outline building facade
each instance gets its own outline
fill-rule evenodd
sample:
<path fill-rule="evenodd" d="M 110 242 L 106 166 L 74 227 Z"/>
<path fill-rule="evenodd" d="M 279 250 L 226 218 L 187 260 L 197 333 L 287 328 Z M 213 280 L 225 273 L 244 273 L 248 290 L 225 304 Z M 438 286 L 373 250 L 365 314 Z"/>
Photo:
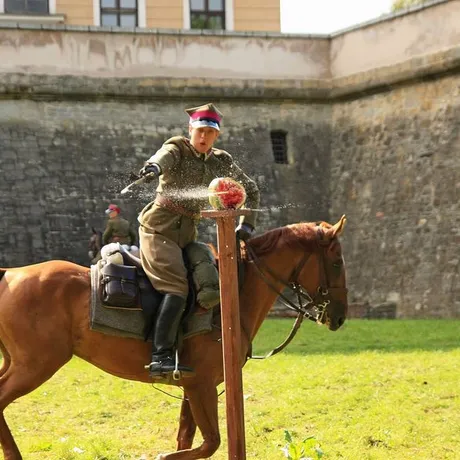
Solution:
<path fill-rule="evenodd" d="M 199 29 L 237 31 L 255 31 L 280 32 L 280 0 L 120 0 L 0 0 L 0 22 L 30 22 L 52 24 L 62 24 L 86 26 L 118 26 L 128 28 L 140 27 L 145 28 L 178 29 Z"/>

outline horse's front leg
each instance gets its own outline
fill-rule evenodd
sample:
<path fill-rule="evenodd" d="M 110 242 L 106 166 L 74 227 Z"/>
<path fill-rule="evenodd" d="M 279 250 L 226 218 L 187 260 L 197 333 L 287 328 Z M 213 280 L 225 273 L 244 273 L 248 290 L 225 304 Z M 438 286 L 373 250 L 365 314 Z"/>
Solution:
<path fill-rule="evenodd" d="M 192 414 L 189 402 L 187 398 L 187 394 L 188 393 L 184 392 L 184 399 L 182 403 L 180 417 L 180 423 L 177 438 L 177 451 L 188 449 L 192 447 L 196 431 L 196 424 Z"/>
<path fill-rule="evenodd" d="M 191 411 L 191 414 L 203 437 L 203 442 L 200 446 L 193 448 L 183 449 L 173 453 L 161 454 L 155 460 L 196 460 L 211 457 L 216 451 L 220 444 L 220 437 L 218 420 L 217 399 L 217 388 L 203 384 L 192 387 L 187 387 L 186 392 Z"/>

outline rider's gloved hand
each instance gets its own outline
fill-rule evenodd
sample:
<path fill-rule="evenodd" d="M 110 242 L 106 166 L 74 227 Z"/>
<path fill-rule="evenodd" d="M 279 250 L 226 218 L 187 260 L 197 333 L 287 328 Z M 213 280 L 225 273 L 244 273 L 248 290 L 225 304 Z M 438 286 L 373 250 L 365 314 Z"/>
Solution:
<path fill-rule="evenodd" d="M 254 227 L 250 226 L 252 225 L 245 223 L 239 224 L 235 231 L 240 240 L 245 241 L 249 240 L 252 236 L 252 234 L 254 231 Z"/>
<path fill-rule="evenodd" d="M 159 166 L 156 164 L 151 164 L 147 163 L 139 172 L 139 176 L 144 177 L 152 173 L 158 176 L 161 174 L 161 170 Z"/>

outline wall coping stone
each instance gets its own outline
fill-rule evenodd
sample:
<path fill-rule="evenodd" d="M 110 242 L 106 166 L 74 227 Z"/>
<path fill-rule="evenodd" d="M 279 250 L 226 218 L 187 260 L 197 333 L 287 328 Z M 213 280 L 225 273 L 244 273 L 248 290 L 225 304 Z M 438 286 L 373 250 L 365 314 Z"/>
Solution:
<path fill-rule="evenodd" d="M 93 77 L 78 75 L 47 75 L 28 73 L 0 73 L 0 99 L 17 98 L 39 100 L 96 100 L 146 100 L 170 98 L 199 98 L 248 100 L 265 98 L 273 100 L 294 100 L 306 102 L 328 103 L 346 99 L 355 99 L 386 91 L 397 86 L 441 76 L 460 73 L 460 45 L 442 51 L 412 58 L 400 63 L 357 73 L 349 76 L 330 79 L 250 79 L 143 77 L 132 78 L 120 77 Z"/>

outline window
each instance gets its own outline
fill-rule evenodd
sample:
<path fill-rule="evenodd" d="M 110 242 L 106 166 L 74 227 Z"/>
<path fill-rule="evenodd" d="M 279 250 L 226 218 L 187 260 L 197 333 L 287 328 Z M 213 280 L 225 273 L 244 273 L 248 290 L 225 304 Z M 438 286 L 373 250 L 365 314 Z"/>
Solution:
<path fill-rule="evenodd" d="M 280 164 L 288 164 L 287 149 L 287 132 L 282 130 L 274 130 L 270 132 L 271 137 L 272 147 L 275 163 Z"/>
<path fill-rule="evenodd" d="M 204 29 L 225 30 L 225 0 L 190 0 L 190 20 L 192 29 Z"/>
<path fill-rule="evenodd" d="M 138 24 L 138 4 L 137 0 L 100 0 L 100 5 L 101 25 L 106 26 L 136 27 Z"/>
<path fill-rule="evenodd" d="M 5 13 L 16 14 L 48 14 L 49 12 L 48 0 L 5 0 L 4 5 L 5 9 Z"/>

